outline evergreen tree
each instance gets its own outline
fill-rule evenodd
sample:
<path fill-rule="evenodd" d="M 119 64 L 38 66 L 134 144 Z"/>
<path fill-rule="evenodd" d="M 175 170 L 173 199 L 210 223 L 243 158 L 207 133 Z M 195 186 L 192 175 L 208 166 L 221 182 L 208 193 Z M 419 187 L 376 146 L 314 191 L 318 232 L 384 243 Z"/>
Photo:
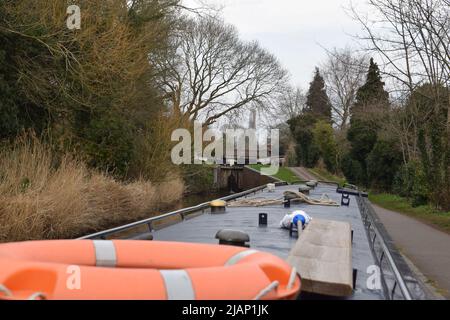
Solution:
<path fill-rule="evenodd" d="M 331 103 L 325 89 L 325 83 L 323 77 L 321 76 L 318 68 L 316 68 L 314 77 L 311 83 L 307 96 L 306 106 L 302 114 L 288 121 L 292 134 L 297 143 L 296 150 L 297 159 L 300 165 L 308 167 L 314 167 L 317 163 L 321 155 L 320 152 L 319 147 L 314 138 L 314 130 L 318 122 L 327 124 L 332 124 L 331 111 Z"/>
<path fill-rule="evenodd" d="M 289 120 L 288 124 L 290 127 L 293 136 L 296 142 L 296 153 L 298 164 L 302 166 L 309 167 L 314 167 L 317 163 L 320 156 L 319 151 L 317 146 L 314 142 L 313 130 L 317 121 L 316 117 L 311 113 L 304 113 Z"/>
<path fill-rule="evenodd" d="M 358 89 L 356 97 L 356 101 L 352 109 L 352 115 L 372 109 L 381 108 L 383 109 L 389 106 L 389 95 L 384 88 L 385 84 L 382 79 L 378 65 L 371 57 L 366 81 L 364 85 Z"/>
<path fill-rule="evenodd" d="M 310 87 L 307 96 L 306 107 L 305 112 L 310 113 L 319 119 L 327 121 L 331 123 L 332 121 L 331 103 L 329 98 L 326 92 L 324 79 L 320 74 L 319 68 L 316 68 L 314 77 L 312 82 L 310 83 Z"/>
<path fill-rule="evenodd" d="M 391 191 L 395 177 L 401 166 L 402 162 L 402 154 L 398 147 L 397 139 L 395 137 L 387 138 L 382 138 L 380 137 L 367 158 L 367 171 L 369 180 L 372 188 L 383 191 Z"/>
<path fill-rule="evenodd" d="M 378 138 L 378 132 L 382 123 L 383 111 L 389 108 L 389 95 L 384 88 L 385 83 L 382 80 L 378 65 L 371 58 L 365 84 L 358 89 L 355 105 L 352 108 L 352 115 L 348 132 L 347 137 L 351 144 L 350 157 L 359 162 L 361 169 L 361 173 L 356 183 L 366 185 L 370 185 L 367 169 L 367 159 L 377 142 Z"/>
<path fill-rule="evenodd" d="M 323 160 L 326 167 L 329 172 L 336 173 L 337 169 L 338 156 L 337 145 L 335 138 L 334 132 L 331 124 L 325 121 L 320 121 L 315 124 L 313 131 L 314 143 L 317 147 L 320 153 L 320 156 Z"/>

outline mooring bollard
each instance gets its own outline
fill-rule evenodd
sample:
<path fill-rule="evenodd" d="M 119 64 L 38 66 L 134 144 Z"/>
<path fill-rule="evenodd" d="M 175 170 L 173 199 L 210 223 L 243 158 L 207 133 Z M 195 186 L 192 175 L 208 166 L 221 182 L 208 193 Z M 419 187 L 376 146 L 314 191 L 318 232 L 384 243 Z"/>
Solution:
<path fill-rule="evenodd" d="M 346 193 L 342 193 L 341 204 L 341 206 L 349 206 L 350 204 L 350 194 Z"/>
<path fill-rule="evenodd" d="M 290 199 L 286 199 L 284 202 L 284 208 L 290 208 L 291 206 L 291 200 Z"/>

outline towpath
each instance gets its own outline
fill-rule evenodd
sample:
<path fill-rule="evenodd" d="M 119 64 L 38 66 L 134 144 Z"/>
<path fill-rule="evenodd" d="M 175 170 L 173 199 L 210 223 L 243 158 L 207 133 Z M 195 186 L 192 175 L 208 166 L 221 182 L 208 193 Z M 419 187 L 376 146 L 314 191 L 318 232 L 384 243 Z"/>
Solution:
<path fill-rule="evenodd" d="M 292 168 L 288 168 L 295 173 L 300 179 L 305 180 L 318 180 L 317 177 L 316 177 L 305 168 L 303 167 L 290 167 Z"/>
<path fill-rule="evenodd" d="M 442 232 L 415 219 L 402 214 L 373 205 L 376 212 L 387 231 L 400 251 L 413 262 L 416 267 L 432 282 L 433 286 L 437 287 L 442 295 L 449 299 L 450 297 L 450 235 L 446 233 Z"/>

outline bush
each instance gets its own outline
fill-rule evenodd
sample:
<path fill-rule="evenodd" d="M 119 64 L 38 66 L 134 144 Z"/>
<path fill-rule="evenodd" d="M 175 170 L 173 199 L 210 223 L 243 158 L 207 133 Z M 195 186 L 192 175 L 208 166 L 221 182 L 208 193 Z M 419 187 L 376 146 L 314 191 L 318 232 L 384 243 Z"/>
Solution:
<path fill-rule="evenodd" d="M 130 164 L 134 156 L 135 144 L 133 136 L 133 131 L 129 122 L 121 116 L 110 111 L 106 112 L 90 114 L 85 112 L 78 113 L 76 126 L 78 133 L 77 139 L 79 139 L 78 147 L 82 154 L 86 156 L 89 165 L 94 168 L 111 173 L 118 177 L 124 177 L 127 173 Z"/>
<path fill-rule="evenodd" d="M 212 187 L 214 184 L 214 167 L 207 165 L 183 165 L 183 176 L 186 187 L 187 192 L 191 194 L 207 193 L 213 191 Z"/>
<path fill-rule="evenodd" d="M 360 119 L 353 119 L 352 124 L 347 133 L 347 137 L 351 144 L 351 149 L 352 157 L 357 160 L 361 161 L 366 161 L 367 157 L 374 147 L 376 143 L 377 139 L 377 130 L 372 122 L 372 121 Z"/>
<path fill-rule="evenodd" d="M 387 140 L 379 139 L 370 153 L 367 159 L 367 169 L 370 186 L 371 187 L 378 190 L 391 191 L 394 178 L 401 164 L 401 154 L 394 140 Z"/>
<path fill-rule="evenodd" d="M 353 159 L 350 154 L 345 154 L 347 155 L 344 155 L 342 160 L 341 169 L 349 183 L 357 185 L 363 185 L 364 179 L 364 171 L 359 161 Z"/>
<path fill-rule="evenodd" d="M 317 122 L 313 130 L 314 141 L 314 145 L 316 145 L 324 162 L 326 167 L 329 172 L 336 173 L 337 169 L 337 147 L 332 126 L 327 122 L 322 120 L 322 121 Z"/>
<path fill-rule="evenodd" d="M 399 196 L 408 198 L 411 197 L 414 184 L 414 179 L 415 173 L 414 169 L 410 163 L 401 167 L 395 176 L 393 182 L 393 192 Z"/>
<path fill-rule="evenodd" d="M 0 47 L 0 111 L 0 138 L 8 137 L 18 131 L 18 110 L 15 104 L 13 90 L 8 82 L 5 78 L 6 73 L 10 70 L 4 70 L 6 65 L 5 56 L 6 52 Z M 4 40 L 0 36 L 0 41 Z"/>
<path fill-rule="evenodd" d="M 166 180 L 169 175 L 180 171 L 178 167 L 171 162 L 171 149 L 174 144 L 171 140 L 171 135 L 174 129 L 178 128 L 179 124 L 176 119 L 159 114 L 155 116 L 150 122 L 144 123 L 144 128 L 140 130 L 136 140 L 136 151 L 129 170 L 128 176 L 132 178 L 142 177 L 153 182 L 160 182 Z"/>
<path fill-rule="evenodd" d="M 30 43 L 21 42 L 24 40 L 13 36 L 7 37 L 0 32 L 0 139 L 7 138 L 13 138 L 23 129 L 33 128 L 35 132 L 42 132 L 47 125 L 49 116 L 44 107 L 37 105 L 31 101 L 27 100 L 26 94 L 20 91 L 19 82 L 20 84 L 20 74 L 11 61 L 11 56 L 15 56 L 17 52 L 23 50 L 24 45 L 28 49 L 33 47 Z"/>
<path fill-rule="evenodd" d="M 420 163 L 412 161 L 407 164 L 402 166 L 399 170 L 394 179 L 393 186 L 393 191 L 403 197 L 409 198 L 413 207 L 418 207 L 427 204 L 429 200 L 429 194 L 428 185 L 426 179 L 425 174 Z"/>

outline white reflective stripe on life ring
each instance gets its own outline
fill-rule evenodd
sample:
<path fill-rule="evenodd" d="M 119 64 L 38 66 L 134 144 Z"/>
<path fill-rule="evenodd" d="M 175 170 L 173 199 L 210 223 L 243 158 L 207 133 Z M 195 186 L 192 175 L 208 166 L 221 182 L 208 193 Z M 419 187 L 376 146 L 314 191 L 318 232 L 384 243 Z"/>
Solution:
<path fill-rule="evenodd" d="M 96 262 L 96 266 L 101 267 L 117 267 L 117 259 L 116 250 L 113 241 L 98 240 L 94 240 L 93 242 L 95 250 Z"/>
<path fill-rule="evenodd" d="M 258 253 L 258 251 L 254 250 L 246 250 L 241 252 L 231 257 L 225 264 L 225 266 L 231 266 L 236 264 L 243 259 L 253 254 Z"/>
<path fill-rule="evenodd" d="M 195 300 L 195 294 L 191 279 L 188 273 L 184 270 L 161 270 L 160 272 L 163 278 L 165 284 L 167 296 L 168 300 Z"/>

